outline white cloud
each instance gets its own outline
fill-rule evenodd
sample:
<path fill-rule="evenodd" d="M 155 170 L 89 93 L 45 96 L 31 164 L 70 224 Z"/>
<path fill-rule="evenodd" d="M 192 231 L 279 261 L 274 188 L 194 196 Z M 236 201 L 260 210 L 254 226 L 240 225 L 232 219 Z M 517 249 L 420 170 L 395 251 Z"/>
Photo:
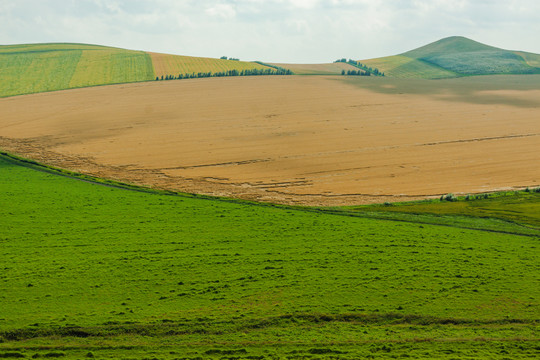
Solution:
<path fill-rule="evenodd" d="M 0 0 L 0 44 L 40 42 L 82 42 L 187 55 L 216 57 L 227 55 L 244 59 L 283 62 L 321 62 L 346 57 L 361 59 L 396 54 L 447 36 L 462 35 L 496 46 L 540 53 L 540 44 L 537 39 L 540 29 L 540 1 L 534 0 L 292 0 L 103 0 Z"/>
<path fill-rule="evenodd" d="M 226 19 L 234 18 L 236 15 L 236 11 L 233 5 L 229 4 L 215 4 L 215 5 L 208 7 L 205 11 L 207 15 L 219 17 Z"/>
<path fill-rule="evenodd" d="M 290 0 L 289 2 L 292 6 L 296 8 L 307 9 L 311 9 L 315 7 L 319 4 L 319 1 L 317 0 Z"/>

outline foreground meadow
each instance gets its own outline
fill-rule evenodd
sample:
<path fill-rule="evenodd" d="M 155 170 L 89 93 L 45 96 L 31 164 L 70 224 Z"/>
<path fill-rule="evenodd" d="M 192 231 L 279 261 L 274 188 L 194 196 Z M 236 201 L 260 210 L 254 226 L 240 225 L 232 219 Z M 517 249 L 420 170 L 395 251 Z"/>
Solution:
<path fill-rule="evenodd" d="M 378 220 L 353 208 L 338 214 L 329 213 L 332 209 L 297 208 L 181 195 L 135 188 L 121 188 L 77 180 L 4 156 L 0 160 L 0 265 L 0 357 L 32 357 L 158 359 L 275 359 L 280 358 L 347 359 L 405 357 L 416 358 L 473 358 L 506 359 L 533 358 L 539 354 L 538 227 L 530 223 L 504 221 L 505 229 L 497 230 L 502 219 L 468 217 L 468 221 L 477 223 L 478 230 L 466 229 L 459 218 L 448 226 L 436 215 L 425 214 L 434 224 L 414 222 L 414 218 Z M 520 211 L 537 213 L 538 193 L 516 194 L 532 207 L 522 206 Z"/>

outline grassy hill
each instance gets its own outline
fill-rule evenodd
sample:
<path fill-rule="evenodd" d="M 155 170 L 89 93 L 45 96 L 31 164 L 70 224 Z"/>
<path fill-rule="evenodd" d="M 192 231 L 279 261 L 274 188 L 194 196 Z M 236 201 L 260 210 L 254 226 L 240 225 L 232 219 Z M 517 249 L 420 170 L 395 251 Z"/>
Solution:
<path fill-rule="evenodd" d="M 93 45 L 75 44 L 32 44 L 26 45 L 0 46 L 0 97 L 65 89 L 89 86 L 152 80 L 153 70 L 150 55 L 141 51 L 134 51 Z"/>
<path fill-rule="evenodd" d="M 399 55 L 360 61 L 369 66 L 378 68 L 388 76 L 403 78 L 426 78 L 433 79 L 472 75 L 509 74 L 531 74 L 540 73 L 540 55 L 515 51 L 504 50 L 487 45 L 462 37 L 449 37 Z"/>
<path fill-rule="evenodd" d="M 79 44 L 28 44 L 26 45 L 16 45 L 0 46 L 0 97 L 91 86 L 154 80 L 156 76 L 167 75 L 177 75 L 181 73 L 254 69 L 267 69 L 268 67 L 255 63 L 216 59 L 190 57 L 149 53 L 95 45 Z"/>
<path fill-rule="evenodd" d="M 105 186 L 69 178 L 49 169 L 0 156 L 0 203 L 2 224 L 0 261 L 3 270 L 0 275 L 0 357 L 125 358 L 224 358 L 248 359 L 297 358 L 343 359 L 403 357 L 414 358 L 530 358 L 537 350 L 539 287 L 534 287 L 538 257 L 538 207 L 540 194 L 530 192 L 477 201 L 483 212 L 465 217 L 455 213 L 457 202 L 421 203 L 414 205 L 327 209 L 275 206 L 230 200 L 179 195 L 140 188 L 123 188 L 106 181 Z"/>

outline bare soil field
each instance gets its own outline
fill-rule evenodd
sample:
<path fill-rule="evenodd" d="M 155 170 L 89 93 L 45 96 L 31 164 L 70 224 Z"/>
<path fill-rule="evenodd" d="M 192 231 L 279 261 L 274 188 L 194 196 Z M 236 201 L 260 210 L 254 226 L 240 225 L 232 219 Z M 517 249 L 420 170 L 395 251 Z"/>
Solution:
<path fill-rule="evenodd" d="M 342 205 L 426 198 L 448 193 L 477 193 L 539 185 L 540 178 L 540 76 L 509 76 L 477 77 L 443 80 L 404 80 L 384 78 L 329 76 L 270 76 L 197 79 L 177 81 L 140 83 L 70 90 L 0 99 L 0 148 L 49 164 L 97 176 L 160 188 L 281 203 L 316 205 Z"/>

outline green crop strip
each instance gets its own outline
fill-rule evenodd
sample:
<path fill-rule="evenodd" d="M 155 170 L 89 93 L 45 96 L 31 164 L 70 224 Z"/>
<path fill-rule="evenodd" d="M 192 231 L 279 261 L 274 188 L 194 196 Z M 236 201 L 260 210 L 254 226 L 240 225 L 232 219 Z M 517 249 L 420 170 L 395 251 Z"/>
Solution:
<path fill-rule="evenodd" d="M 37 44 L 35 45 L 7 46 L 0 46 L 0 97 L 19 95 L 90 86 L 153 80 L 154 74 L 150 56 L 146 53 L 142 52 L 88 45 L 68 44 Z"/>

